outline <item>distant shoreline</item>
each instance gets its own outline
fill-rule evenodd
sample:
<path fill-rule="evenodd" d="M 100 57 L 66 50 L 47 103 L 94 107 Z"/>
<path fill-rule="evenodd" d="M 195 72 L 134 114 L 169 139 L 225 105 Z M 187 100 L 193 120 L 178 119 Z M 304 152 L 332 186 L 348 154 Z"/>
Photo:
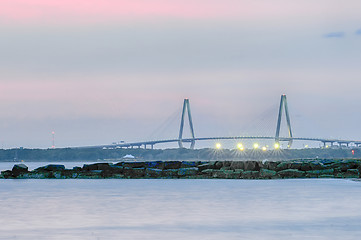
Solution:
<path fill-rule="evenodd" d="M 270 150 L 264 151 L 260 149 L 246 149 L 243 151 L 236 149 L 213 149 L 209 148 L 203 149 L 188 149 L 184 148 L 166 149 L 105 149 L 77 149 L 67 148 L 45 149 L 27 149 L 0 149 L 0 162 L 40 161 L 47 161 L 51 162 L 66 161 L 123 161 L 123 157 L 130 154 L 140 161 L 163 160 L 253 160 L 261 160 L 265 159 L 278 161 L 279 160 L 302 159 L 314 159 L 318 158 L 322 159 L 326 158 L 330 159 L 361 158 L 361 148 L 330 148 L 284 149 Z"/>

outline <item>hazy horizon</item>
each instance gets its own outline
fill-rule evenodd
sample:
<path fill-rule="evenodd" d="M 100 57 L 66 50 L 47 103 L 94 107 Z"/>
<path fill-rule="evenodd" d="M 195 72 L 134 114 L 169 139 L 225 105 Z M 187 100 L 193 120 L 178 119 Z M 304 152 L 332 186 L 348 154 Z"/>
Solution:
<path fill-rule="evenodd" d="M 56 147 L 108 144 L 119 140 L 134 141 L 152 138 L 177 138 L 183 98 L 189 98 L 197 137 L 251 134 L 274 135 L 279 95 L 287 94 L 294 134 L 298 137 L 328 137 L 361 140 L 360 88 L 361 36 L 361 1 L 351 0 L 346 2 L 338 0 L 294 1 L 278 0 L 238 1 L 232 0 L 164 1 L 126 0 L 86 1 L 13 0 L 0 3 L 0 28 L 2 35 L 0 41 L 0 148 L 24 147 L 46 148 L 52 145 L 51 131 L 55 131 Z"/>

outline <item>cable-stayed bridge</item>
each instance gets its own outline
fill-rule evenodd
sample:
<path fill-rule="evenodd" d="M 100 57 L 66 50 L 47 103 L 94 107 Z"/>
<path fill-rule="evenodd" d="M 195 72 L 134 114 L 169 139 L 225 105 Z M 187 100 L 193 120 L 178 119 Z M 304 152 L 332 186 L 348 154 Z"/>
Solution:
<path fill-rule="evenodd" d="M 361 140 L 348 140 L 332 138 L 322 138 L 300 137 L 294 137 L 292 131 L 291 122 L 289 114 L 286 95 L 281 95 L 280 105 L 279 105 L 277 122 L 275 134 L 274 136 L 227 136 L 205 137 L 195 137 L 194 129 L 190 107 L 189 99 L 184 99 L 178 138 L 177 138 L 143 141 L 131 142 L 122 142 L 115 144 L 92 146 L 77 147 L 80 148 L 132 148 L 136 147 L 141 148 L 141 147 L 153 149 L 155 145 L 159 144 L 174 143 L 178 143 L 179 149 L 184 147 L 183 143 L 190 143 L 190 148 L 194 149 L 196 141 L 207 141 L 214 140 L 212 141 L 228 140 L 270 140 L 274 142 L 273 148 L 276 149 L 280 148 L 280 142 L 287 142 L 287 147 L 291 148 L 293 141 L 302 141 L 317 142 L 322 143 L 324 147 L 343 146 L 347 147 L 351 145 L 359 147 L 361 146 Z M 285 114 L 287 129 L 287 137 L 281 137 L 280 132 L 283 114 Z M 188 120 L 191 137 L 184 138 L 183 135 L 185 120 L 188 119 Z M 238 144 L 238 148 L 242 150 L 244 148 L 242 144 Z M 259 146 L 255 146 L 256 149 Z"/>

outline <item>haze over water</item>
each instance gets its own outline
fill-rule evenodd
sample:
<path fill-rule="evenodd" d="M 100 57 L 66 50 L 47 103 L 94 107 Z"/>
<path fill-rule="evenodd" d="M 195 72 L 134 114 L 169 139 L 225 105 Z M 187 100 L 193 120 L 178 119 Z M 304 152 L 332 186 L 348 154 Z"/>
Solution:
<path fill-rule="evenodd" d="M 0 182 L 0 239 L 195 239 L 272 239 L 277 240 L 300 239 L 359 239 L 361 232 L 361 207 L 359 203 L 361 196 L 361 183 L 349 180 L 178 180 L 121 180 L 117 179 L 99 180 L 2 180 Z"/>

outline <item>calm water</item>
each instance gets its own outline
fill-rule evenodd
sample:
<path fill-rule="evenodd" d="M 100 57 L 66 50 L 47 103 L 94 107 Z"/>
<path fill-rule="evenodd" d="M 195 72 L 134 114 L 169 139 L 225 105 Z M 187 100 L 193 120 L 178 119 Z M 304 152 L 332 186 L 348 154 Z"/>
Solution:
<path fill-rule="evenodd" d="M 55 179 L 39 180 L 0 180 L 0 239 L 168 239 L 278 239 L 361 239 L 361 183 L 349 180 L 214 180 L 124 180 L 116 179 L 94 180 L 76 179 L 60 180 Z"/>

